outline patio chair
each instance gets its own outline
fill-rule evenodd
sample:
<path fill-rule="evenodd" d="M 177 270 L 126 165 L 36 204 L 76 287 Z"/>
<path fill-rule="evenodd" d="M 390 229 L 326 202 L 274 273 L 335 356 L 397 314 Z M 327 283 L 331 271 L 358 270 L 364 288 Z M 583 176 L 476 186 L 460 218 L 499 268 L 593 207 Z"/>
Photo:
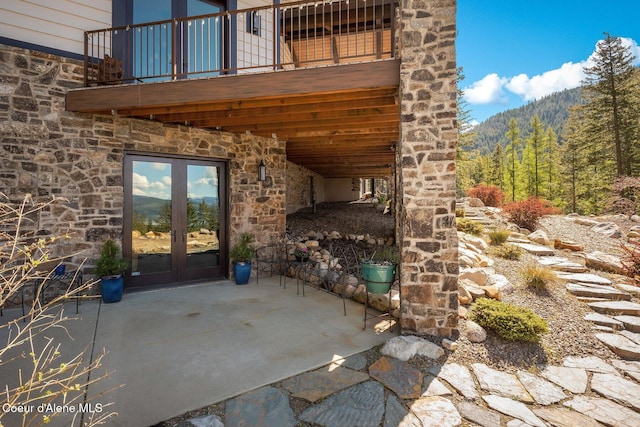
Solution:
<path fill-rule="evenodd" d="M 290 265 L 288 257 L 289 246 L 285 237 L 276 237 L 278 238 L 273 238 L 269 245 L 261 247 L 256 250 L 256 275 L 257 283 L 259 284 L 260 273 L 267 273 L 268 271 L 270 277 L 275 273 L 280 275 L 280 285 L 286 289 L 286 274 Z"/>

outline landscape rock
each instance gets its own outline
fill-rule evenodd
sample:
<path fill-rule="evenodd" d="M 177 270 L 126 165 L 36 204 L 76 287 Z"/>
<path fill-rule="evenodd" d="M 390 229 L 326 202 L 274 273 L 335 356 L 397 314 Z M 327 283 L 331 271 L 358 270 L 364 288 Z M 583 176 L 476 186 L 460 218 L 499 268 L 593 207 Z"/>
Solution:
<path fill-rule="evenodd" d="M 609 222 L 605 223 L 599 223 L 592 226 L 591 230 L 609 237 L 616 238 L 621 238 L 621 233 L 618 226 L 615 223 Z"/>
<path fill-rule="evenodd" d="M 409 335 L 395 337 L 387 341 L 381 349 L 381 354 L 388 356 L 393 357 L 402 361 L 408 361 L 412 356 L 419 355 L 436 360 L 445 355 L 445 353 L 443 349 L 437 345 L 425 339 L 415 336 Z"/>
<path fill-rule="evenodd" d="M 489 273 L 485 269 L 481 268 L 474 268 L 470 269 L 467 269 L 459 273 L 458 280 L 462 280 L 466 279 L 480 286 L 485 286 L 488 281 Z"/>
<path fill-rule="evenodd" d="M 586 370 L 581 368 L 562 367 L 550 365 L 540 372 L 542 376 L 552 382 L 575 394 L 578 393 L 583 393 L 586 391 L 588 382 L 588 376 Z"/>
<path fill-rule="evenodd" d="M 502 294 L 509 294 L 515 291 L 515 289 L 511 282 L 502 274 L 491 273 L 493 274 L 489 274 L 487 284 L 491 286 L 494 286 L 499 289 Z"/>
<path fill-rule="evenodd" d="M 455 351 L 458 347 L 458 343 L 455 341 L 450 340 L 445 338 L 445 339 L 442 340 L 442 346 L 447 350 L 451 351 Z"/>
<path fill-rule="evenodd" d="M 640 287 L 631 285 L 624 283 L 615 283 L 614 286 L 637 297 L 640 297 Z"/>
<path fill-rule="evenodd" d="M 501 300 L 501 290 L 497 287 L 492 285 L 490 286 L 481 286 L 480 289 L 482 289 L 487 297 L 492 299 Z"/>
<path fill-rule="evenodd" d="M 481 343 L 485 341 L 487 337 L 487 333 L 485 329 L 481 326 L 475 322 L 468 319 L 465 323 L 465 334 L 468 340 L 473 343 Z"/>
<path fill-rule="evenodd" d="M 601 427 L 601 424 L 596 421 L 592 418 L 575 411 L 563 408 L 539 408 L 532 411 L 539 417 L 548 422 L 555 427 Z"/>
<path fill-rule="evenodd" d="M 493 395 L 482 396 L 482 398 L 488 405 L 488 406 L 497 411 L 523 421 L 532 426 L 537 427 L 546 427 L 546 424 L 541 420 L 523 403 L 504 397 Z"/>
<path fill-rule="evenodd" d="M 569 367 L 580 368 L 584 369 L 588 371 L 602 373 L 609 373 L 613 374 L 617 373 L 616 369 L 612 366 L 601 359 L 595 356 L 580 357 L 568 356 L 563 360 L 563 366 Z"/>
<path fill-rule="evenodd" d="M 640 423 L 640 415 L 633 410 L 613 402 L 607 399 L 584 396 L 576 396 L 571 400 L 563 403 L 564 405 L 576 411 L 601 422 L 606 425 L 620 427 L 637 427 Z"/>
<path fill-rule="evenodd" d="M 533 399 L 525 389 L 518 379 L 514 375 L 493 369 L 484 364 L 474 363 L 471 367 L 480 385 L 481 389 L 491 393 L 513 398 L 526 403 L 533 403 Z"/>
<path fill-rule="evenodd" d="M 636 316 L 620 315 L 622 316 L 614 316 L 615 320 L 620 322 L 624 325 L 624 329 L 636 333 L 640 333 L 640 317 Z"/>
<path fill-rule="evenodd" d="M 295 397 L 304 399 L 312 403 L 324 398 L 334 393 L 369 379 L 369 374 L 338 366 L 331 369 L 323 368 L 296 376 L 284 381 L 282 385 L 286 389 Z"/>
<path fill-rule="evenodd" d="M 469 402 L 461 401 L 457 405 L 458 410 L 464 418 L 473 422 L 483 427 L 494 427 L 500 425 L 500 415 L 496 412 L 489 410 Z"/>
<path fill-rule="evenodd" d="M 558 272 L 558 278 L 568 281 L 575 282 L 582 284 L 610 285 L 613 283 L 608 279 L 594 274 L 586 273 L 566 273 Z"/>
<path fill-rule="evenodd" d="M 226 402 L 225 417 L 225 425 L 239 425 L 273 427 L 278 427 L 293 426 L 297 424 L 287 396 L 281 391 L 274 387 L 268 386 L 263 387 L 230 400 Z"/>
<path fill-rule="evenodd" d="M 298 418 L 302 421 L 330 427 L 339 427 L 371 425 L 380 425 L 385 408 L 384 401 L 384 387 L 376 381 L 369 381 L 352 387 L 330 396 L 326 399 L 306 409 Z M 257 424 L 243 424 L 248 426 L 252 426 Z M 228 424 L 232 426 L 241 424 Z"/>
<path fill-rule="evenodd" d="M 619 334 L 639 345 L 640 345 L 640 334 L 627 330 L 623 330 L 619 332 Z"/>
<path fill-rule="evenodd" d="M 640 346 L 622 335 L 609 333 L 600 333 L 595 336 L 616 354 L 623 359 L 640 361 Z"/>
<path fill-rule="evenodd" d="M 640 411 L 640 385 L 634 382 L 624 379 L 617 375 L 612 374 L 594 373 L 591 383 L 591 389 L 606 398 L 623 402 Z"/>
<path fill-rule="evenodd" d="M 458 300 L 460 304 L 465 305 L 471 304 L 473 301 L 473 297 L 466 288 L 461 280 L 458 280 Z"/>
<path fill-rule="evenodd" d="M 564 249 L 573 251 L 578 252 L 580 252 L 584 250 L 584 246 L 572 241 L 566 241 L 558 239 L 554 239 L 554 248 L 557 249 Z"/>
<path fill-rule="evenodd" d="M 176 427 L 224 427 L 224 423 L 222 421 L 218 416 L 211 414 L 212 415 L 203 416 L 181 421 Z"/>
<path fill-rule="evenodd" d="M 387 398 L 384 422 L 384 426 L 413 427 L 422 427 L 422 425 L 416 416 L 408 411 L 398 400 L 395 396 L 391 395 Z"/>
<path fill-rule="evenodd" d="M 595 226 L 600 224 L 601 223 L 597 221 L 592 219 L 587 218 L 575 217 L 568 217 L 567 219 L 573 220 L 576 224 L 585 225 L 591 227 Z"/>
<path fill-rule="evenodd" d="M 536 258 L 538 263 L 555 271 L 558 271 L 574 273 L 579 273 L 586 272 L 588 269 L 583 265 L 570 261 L 568 258 L 556 256 L 548 256 Z"/>
<path fill-rule="evenodd" d="M 543 405 L 549 405 L 561 401 L 567 397 L 561 388 L 554 384 L 548 381 L 526 371 L 519 370 L 517 374 L 520 381 L 536 403 Z"/>
<path fill-rule="evenodd" d="M 592 286 L 587 286 L 573 283 L 569 283 L 565 285 L 567 290 L 574 295 L 584 297 L 590 297 L 601 298 L 609 300 L 631 300 L 631 295 L 627 293 L 610 286 L 602 286 L 598 285 Z"/>
<path fill-rule="evenodd" d="M 438 378 L 445 380 L 448 383 L 461 394 L 463 395 L 466 400 L 474 400 L 480 396 L 476 388 L 474 381 L 470 372 L 466 366 L 461 365 L 454 363 L 450 363 L 442 366 L 440 370 L 437 374 Z"/>
<path fill-rule="evenodd" d="M 588 304 L 590 308 L 599 313 L 605 314 L 626 315 L 640 315 L 640 304 L 628 301 L 611 301 L 607 302 L 594 302 Z"/>
<path fill-rule="evenodd" d="M 522 249 L 534 255 L 541 256 L 554 256 L 555 254 L 554 250 L 550 248 L 543 246 L 534 244 L 522 243 L 513 243 L 518 246 Z"/>
<path fill-rule="evenodd" d="M 423 390 L 422 395 L 423 397 L 430 396 L 439 396 L 452 395 L 453 393 L 437 378 L 431 375 L 425 375 L 423 378 Z"/>
<path fill-rule="evenodd" d="M 483 202 L 478 198 L 474 198 L 472 197 L 468 199 L 467 204 L 470 207 L 483 207 L 485 206 Z"/>
<path fill-rule="evenodd" d="M 585 255 L 585 265 L 590 268 L 601 270 L 618 274 L 623 274 L 624 270 L 623 266 L 619 258 L 615 256 L 598 251 L 594 251 Z"/>
<path fill-rule="evenodd" d="M 451 401 L 445 398 L 438 396 L 431 396 L 429 397 L 422 397 L 414 402 L 411 406 L 411 412 L 416 415 L 421 422 L 423 427 L 453 427 L 462 424 L 462 418 Z"/>
<path fill-rule="evenodd" d="M 383 356 L 375 362 L 369 368 L 369 375 L 383 384 L 389 389 L 396 393 L 402 399 L 414 399 L 420 397 L 423 378 L 422 373 L 408 364 L 395 358 Z"/>
<path fill-rule="evenodd" d="M 535 243 L 546 246 L 550 244 L 551 242 L 548 236 L 543 230 L 540 229 L 533 232 L 527 236 L 529 240 Z"/>

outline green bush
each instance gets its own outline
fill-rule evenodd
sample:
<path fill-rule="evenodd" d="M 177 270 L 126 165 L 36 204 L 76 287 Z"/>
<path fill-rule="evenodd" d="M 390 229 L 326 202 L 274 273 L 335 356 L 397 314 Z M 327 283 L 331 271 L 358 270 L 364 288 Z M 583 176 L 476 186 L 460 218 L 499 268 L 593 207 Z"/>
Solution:
<path fill-rule="evenodd" d="M 536 265 L 529 265 L 522 268 L 522 273 L 524 282 L 526 286 L 534 288 L 539 290 L 545 288 L 548 284 L 557 282 L 558 279 L 555 273 L 551 270 L 547 268 Z"/>
<path fill-rule="evenodd" d="M 490 244 L 496 246 L 503 245 L 507 240 L 511 233 L 507 230 L 496 230 L 488 233 L 489 241 L 490 239 Z"/>
<path fill-rule="evenodd" d="M 479 223 L 470 219 L 464 218 L 456 218 L 456 223 L 458 231 L 477 236 L 480 236 L 484 230 L 483 226 Z"/>
<path fill-rule="evenodd" d="M 455 212 L 455 216 L 457 217 L 464 218 L 466 213 L 464 208 L 456 208 Z"/>
<path fill-rule="evenodd" d="M 548 325 L 546 321 L 534 313 L 533 311 L 504 302 L 492 299 L 480 298 L 473 304 L 470 318 L 483 327 L 492 330 L 505 340 L 514 341 L 539 342 L 540 335 L 548 332 Z"/>
<path fill-rule="evenodd" d="M 519 260 L 522 254 L 522 249 L 516 245 L 508 244 L 504 244 L 493 249 L 492 253 L 499 257 L 510 260 Z"/>

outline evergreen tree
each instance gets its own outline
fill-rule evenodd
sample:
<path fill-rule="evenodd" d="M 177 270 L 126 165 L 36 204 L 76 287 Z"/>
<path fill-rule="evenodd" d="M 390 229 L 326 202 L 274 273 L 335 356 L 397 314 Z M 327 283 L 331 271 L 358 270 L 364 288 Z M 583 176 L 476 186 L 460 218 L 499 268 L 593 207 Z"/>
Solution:
<path fill-rule="evenodd" d="M 538 116 L 536 114 L 531 121 L 531 132 L 527 140 L 527 145 L 525 150 L 530 158 L 527 159 L 528 166 L 527 173 L 532 176 L 527 177 L 530 187 L 528 191 L 528 195 L 533 195 L 536 197 L 540 197 L 541 170 L 541 155 L 544 150 L 544 133 L 543 126 Z"/>
<path fill-rule="evenodd" d="M 473 146 L 475 134 L 472 130 L 471 113 L 468 104 L 464 98 L 464 93 L 461 88 L 464 75 L 462 67 L 457 67 L 457 114 L 458 140 L 456 148 L 456 191 L 458 196 L 462 196 L 465 190 L 473 186 L 471 175 L 472 173 L 472 163 L 469 151 Z"/>
<path fill-rule="evenodd" d="M 489 172 L 489 184 L 494 185 L 498 187 L 504 191 L 504 152 L 501 144 L 497 144 L 494 150 L 493 154 L 491 158 L 491 168 Z"/>
<path fill-rule="evenodd" d="M 629 47 L 624 47 L 620 38 L 605 34 L 606 38 L 598 43 L 593 57 L 594 65 L 590 67 L 585 67 L 585 95 L 591 118 L 598 121 L 597 129 L 607 131 L 598 132 L 614 154 L 616 176 L 630 175 L 632 168 L 629 159 L 625 158 L 627 154 L 632 152 L 632 141 L 628 140 L 629 132 L 625 131 L 626 127 L 633 119 L 628 115 L 634 113 L 629 109 L 633 103 L 632 99 L 634 76 L 633 63 L 633 56 Z"/>
<path fill-rule="evenodd" d="M 545 132 L 544 141 L 545 150 L 543 154 L 543 162 L 545 169 L 545 179 L 546 185 L 544 186 L 543 197 L 557 206 L 562 206 L 562 200 L 561 198 L 562 190 L 560 170 L 561 158 L 560 147 L 558 143 L 558 137 L 553 129 L 550 125 Z"/>
<path fill-rule="evenodd" d="M 172 210 L 170 201 L 167 201 L 161 205 L 159 214 L 157 220 L 157 224 L 155 228 L 157 232 L 167 232 L 171 231 L 172 227 Z"/>
<path fill-rule="evenodd" d="M 517 171 L 519 164 L 519 151 L 521 144 L 520 132 L 516 120 L 512 118 L 509 123 L 509 130 L 507 131 L 506 136 L 509 142 L 506 148 L 506 161 L 505 166 L 507 173 L 507 183 L 510 190 L 512 201 L 516 201 L 517 187 Z"/>

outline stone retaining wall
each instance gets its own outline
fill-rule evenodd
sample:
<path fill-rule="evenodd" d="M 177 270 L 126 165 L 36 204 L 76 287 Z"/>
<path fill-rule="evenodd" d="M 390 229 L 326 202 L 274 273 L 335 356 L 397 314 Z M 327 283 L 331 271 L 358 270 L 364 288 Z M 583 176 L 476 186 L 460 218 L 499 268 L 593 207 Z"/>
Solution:
<path fill-rule="evenodd" d="M 82 62 L 35 51 L 0 45 L 0 190 L 15 201 L 30 193 L 37 201 L 59 196 L 67 200 L 39 214 L 32 226 L 40 235 L 53 235 L 69 231 L 73 237 L 53 248 L 54 256 L 69 256 L 70 267 L 76 267 L 87 257 L 89 266 L 96 257 L 102 242 L 108 238 L 121 239 L 123 228 L 123 156 L 128 152 L 221 159 L 228 162 L 229 184 L 230 239 L 232 245 L 242 231 L 253 232 L 260 243 L 267 243 L 271 236 L 284 233 L 286 217 L 286 150 L 284 141 L 245 134 L 241 135 L 149 121 L 67 112 L 64 107 L 65 95 L 69 89 L 82 87 Z M 257 181 L 257 170 L 261 159 L 267 164 L 267 181 Z"/>

